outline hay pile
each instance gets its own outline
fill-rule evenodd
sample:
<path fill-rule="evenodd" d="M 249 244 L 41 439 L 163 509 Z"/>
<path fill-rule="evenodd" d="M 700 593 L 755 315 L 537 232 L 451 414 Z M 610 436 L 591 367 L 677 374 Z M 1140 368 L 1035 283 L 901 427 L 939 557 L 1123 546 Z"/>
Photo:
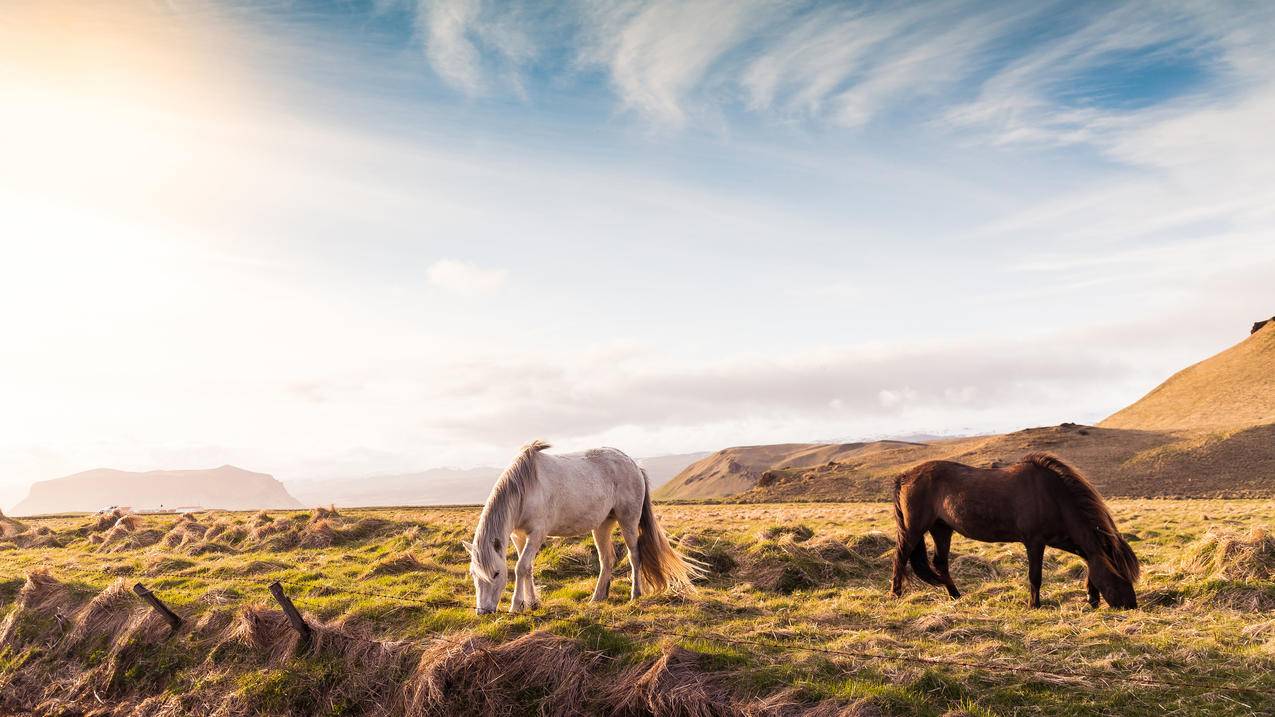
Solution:
<path fill-rule="evenodd" d="M 199 523 L 187 515 L 183 515 L 163 537 L 163 542 L 166 547 L 179 550 L 184 549 L 188 551 L 193 547 L 204 543 L 209 527 Z"/>
<path fill-rule="evenodd" d="M 19 521 L 10 518 L 0 511 L 0 539 L 10 539 L 28 531 L 27 526 Z"/>
<path fill-rule="evenodd" d="M 383 575 L 395 575 L 413 572 L 422 572 L 428 570 L 429 566 L 421 562 L 413 553 L 405 552 L 392 557 L 383 558 L 374 564 L 359 577 L 360 581 Z"/>
<path fill-rule="evenodd" d="M 763 697 L 742 694 L 730 674 L 713 671 L 703 655 L 667 645 L 659 656 L 624 666 L 570 638 L 537 631 L 500 643 L 477 636 L 441 635 L 423 644 L 377 639 L 354 623 L 327 623 L 307 613 L 312 638 L 301 640 L 280 611 L 261 606 L 229 611 L 212 606 L 185 621 L 174 635 L 164 620 L 131 595 L 121 580 L 86 601 L 46 573 L 32 573 L 0 629 L 0 647 L 18 649 L 39 648 L 7 674 L 0 695 L 0 713 L 71 714 L 134 716 L 205 714 L 226 717 L 255 714 L 305 715 L 351 713 L 416 717 L 459 714 L 510 715 L 628 715 L 728 717 L 864 717 L 879 715 L 873 702 L 811 702 L 792 690 Z"/>
<path fill-rule="evenodd" d="M 872 566 L 840 540 L 829 535 L 797 542 L 792 534 L 785 534 L 780 539 L 758 541 L 745 552 L 741 574 L 754 588 L 787 594 L 800 590 L 823 587 L 850 577 L 868 573 Z"/>
<path fill-rule="evenodd" d="M 767 527 L 761 531 L 760 536 L 762 540 L 774 540 L 786 536 L 790 536 L 793 541 L 800 542 L 810 539 L 814 535 L 814 531 L 810 527 L 803 524 L 778 524 Z"/>
<path fill-rule="evenodd" d="M 678 541 L 678 549 L 704 566 L 705 574 L 709 580 L 727 576 L 734 572 L 739 565 L 733 544 L 721 539 L 715 539 L 709 540 L 700 535 L 692 534 L 685 534 Z"/>
<path fill-rule="evenodd" d="M 873 560 L 884 558 L 892 558 L 892 553 L 896 547 L 896 537 L 879 531 L 870 531 L 851 538 L 848 542 L 850 549 L 863 558 Z"/>
<path fill-rule="evenodd" d="M 163 537 L 163 532 L 156 529 L 139 530 L 143 520 L 137 515 L 129 514 L 119 516 L 111 528 L 104 533 L 94 533 L 88 537 L 89 542 L 98 546 L 99 551 L 106 552 L 116 552 L 144 548 L 158 543 Z"/>
<path fill-rule="evenodd" d="M 1201 538 L 1187 547 L 1178 566 L 1184 572 L 1210 578 L 1219 578 L 1231 580 L 1275 580 L 1275 536 L 1267 528 L 1258 527 L 1245 534 L 1227 531 L 1210 531 Z"/>

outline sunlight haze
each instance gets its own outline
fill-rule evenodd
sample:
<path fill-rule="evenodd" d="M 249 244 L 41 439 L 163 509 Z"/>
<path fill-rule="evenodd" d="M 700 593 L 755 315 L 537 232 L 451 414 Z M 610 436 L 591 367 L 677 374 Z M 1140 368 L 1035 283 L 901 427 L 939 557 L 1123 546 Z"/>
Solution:
<path fill-rule="evenodd" d="M 17 503 L 32 482 L 101 467 L 140 471 L 233 465 L 292 481 L 506 464 L 521 443 L 542 437 L 563 450 L 614 444 L 636 457 L 707 451 L 738 445 L 926 434 L 962 435 L 1073 421 L 1093 424 L 1136 400 L 1175 371 L 1240 341 L 1253 321 L 1275 313 L 1274 12 L 1258 3 L 1243 17 L 1227 3 L 844 3 L 755 1 L 495 3 L 470 0 L 283 3 L 14 0 L 0 10 L 0 490 L 0 508 Z"/>

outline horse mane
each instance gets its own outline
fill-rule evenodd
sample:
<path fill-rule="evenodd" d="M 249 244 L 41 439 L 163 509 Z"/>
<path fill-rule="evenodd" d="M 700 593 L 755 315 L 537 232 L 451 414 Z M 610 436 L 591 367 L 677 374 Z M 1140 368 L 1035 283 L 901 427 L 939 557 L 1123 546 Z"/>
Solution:
<path fill-rule="evenodd" d="M 1054 455 L 1046 452 L 1035 452 L 1024 456 L 1023 461 L 1056 476 L 1073 499 L 1073 505 L 1080 514 L 1085 525 L 1094 526 L 1101 552 L 1099 556 L 1113 572 L 1132 583 L 1140 577 L 1140 564 L 1135 554 L 1119 532 L 1105 502 L 1093 484 L 1078 470 Z"/>
<path fill-rule="evenodd" d="M 507 538 L 510 532 L 509 524 L 513 517 L 512 512 L 516 503 L 520 503 L 527 489 L 537 479 L 533 455 L 551 447 L 547 442 L 537 439 L 524 445 L 514 460 L 499 477 L 481 513 L 475 533 L 474 544 L 479 556 L 475 564 L 483 570 L 491 572 L 498 561 L 503 562 L 503 555 L 498 554 L 491 542 L 491 538 Z"/>

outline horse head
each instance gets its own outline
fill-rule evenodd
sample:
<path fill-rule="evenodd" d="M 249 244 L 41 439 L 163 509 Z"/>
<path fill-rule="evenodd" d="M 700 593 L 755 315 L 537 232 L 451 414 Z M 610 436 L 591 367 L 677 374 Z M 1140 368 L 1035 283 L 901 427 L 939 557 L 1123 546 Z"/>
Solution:
<path fill-rule="evenodd" d="M 464 541 L 461 542 L 470 555 L 470 572 L 475 585 L 476 609 L 477 614 L 490 614 L 496 611 L 501 597 L 508 580 L 508 573 L 503 538 L 497 537 L 486 540 L 476 538 L 478 545 Z"/>

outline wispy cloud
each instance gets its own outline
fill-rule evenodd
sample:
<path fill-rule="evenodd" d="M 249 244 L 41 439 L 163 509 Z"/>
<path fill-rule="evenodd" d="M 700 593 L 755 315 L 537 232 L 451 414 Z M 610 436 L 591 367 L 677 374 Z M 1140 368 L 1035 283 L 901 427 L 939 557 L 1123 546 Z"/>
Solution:
<path fill-rule="evenodd" d="M 528 62 L 546 55 L 568 59 L 536 67 L 546 85 L 577 80 L 581 71 L 602 69 L 619 105 L 659 124 L 676 125 L 740 110 L 785 118 L 799 117 L 833 125 L 859 128 L 890 112 L 924 110 L 939 128 L 983 131 L 994 142 L 1042 141 L 1067 142 L 1090 141 L 1124 122 L 1128 113 L 1102 106 L 1128 87 L 1109 87 L 1093 77 L 1146 70 L 1152 74 L 1176 62 L 1186 71 L 1253 73 L 1263 66 L 1252 58 L 1262 33 L 1253 32 L 1253 18 L 1208 5 L 1127 2 L 1082 9 L 1061 2 L 1012 8 L 958 0 L 899 5 L 849 4 L 770 0 L 618 0 L 565 4 L 548 11 L 519 2 L 496 5 L 489 0 L 421 0 L 419 18 L 427 54 L 439 76 L 468 94 L 487 90 L 494 74 L 517 75 Z"/>
<path fill-rule="evenodd" d="M 779 14 L 783 6 L 772 2 L 741 2 L 737 0 L 657 0 L 649 3 L 616 3 L 590 14 L 585 44 L 580 49 L 583 59 L 606 67 L 623 104 L 657 120 L 677 124 L 685 120 L 688 97 L 693 90 L 703 87 L 711 70 L 730 51 Z"/>

